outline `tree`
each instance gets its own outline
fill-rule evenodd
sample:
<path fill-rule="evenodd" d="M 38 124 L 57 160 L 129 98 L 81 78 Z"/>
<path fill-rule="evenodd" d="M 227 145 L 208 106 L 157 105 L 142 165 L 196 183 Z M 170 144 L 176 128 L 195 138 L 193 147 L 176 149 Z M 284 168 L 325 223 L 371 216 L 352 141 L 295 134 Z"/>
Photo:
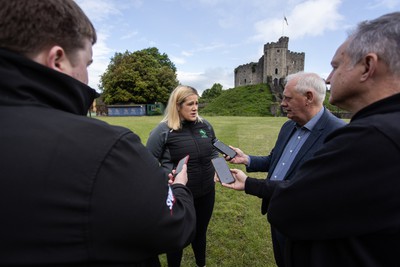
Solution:
<path fill-rule="evenodd" d="M 209 89 L 204 90 L 201 97 L 203 103 L 204 102 L 210 102 L 214 99 L 220 95 L 221 95 L 223 86 L 222 85 L 218 83 L 214 83 L 214 85 Z"/>
<path fill-rule="evenodd" d="M 106 104 L 121 104 L 130 103 L 143 104 L 159 102 L 163 103 L 167 103 L 171 91 L 179 84 L 176 73 L 176 67 L 170 60 L 166 54 L 160 54 L 157 48 L 153 47 L 131 53 L 127 51 L 124 53 L 116 53 L 111 60 L 105 73 L 101 76 L 99 88 L 102 90 L 103 99 Z"/>

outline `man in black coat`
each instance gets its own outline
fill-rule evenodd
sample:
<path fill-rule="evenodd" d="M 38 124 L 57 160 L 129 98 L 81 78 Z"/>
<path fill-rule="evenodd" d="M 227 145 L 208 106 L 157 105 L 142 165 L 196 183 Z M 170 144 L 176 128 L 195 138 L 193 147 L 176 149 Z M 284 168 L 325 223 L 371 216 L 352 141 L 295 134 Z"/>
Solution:
<path fill-rule="evenodd" d="M 267 180 L 284 181 L 290 180 L 296 173 L 302 163 L 311 158 L 314 154 L 321 146 L 327 135 L 333 131 L 345 125 L 345 122 L 331 114 L 327 109 L 323 107 L 326 91 L 326 85 L 323 79 L 316 74 L 300 72 L 286 77 L 286 82 L 281 105 L 286 111 L 289 119 L 282 127 L 279 133 L 275 146 L 268 156 L 251 156 L 247 155 L 237 148 L 231 147 L 237 152 L 237 156 L 229 161 L 235 163 L 245 164 L 247 172 L 268 172 Z M 275 227 L 271 227 L 271 232 L 273 244 L 275 260 L 278 266 L 284 266 L 284 260 L 283 253 L 285 245 L 285 237 L 280 234 Z M 263 198 L 261 210 L 262 214 L 266 214 L 268 207 L 269 198 Z"/>
<path fill-rule="evenodd" d="M 253 178 L 248 178 L 242 171 L 232 170 L 237 180 L 231 185 L 225 186 L 269 199 L 268 221 L 289 239 L 285 251 L 285 266 L 317 267 L 356 266 L 399 266 L 400 236 L 400 182 L 399 178 L 400 168 L 400 41 L 400 11 L 384 15 L 376 19 L 360 23 L 356 29 L 337 50 L 331 62 L 333 69 L 327 80 L 331 87 L 330 102 L 354 114 L 350 123 L 329 135 L 320 150 L 316 152 L 313 158 L 303 164 L 293 178 L 288 183 L 280 184 L 273 181 L 263 182 Z"/>
<path fill-rule="evenodd" d="M 168 186 L 168 179 L 155 159 L 141 143 L 139 137 L 126 128 L 111 126 L 97 119 L 88 118 L 86 114 L 96 95 L 95 91 L 86 85 L 88 81 L 87 68 L 92 61 L 92 46 L 96 41 L 96 33 L 90 21 L 73 0 L 0 0 L 0 150 L 2 154 L 0 165 L 0 266 L 159 266 L 158 254 L 178 250 L 189 244 L 194 234 L 195 214 L 191 193 L 185 185 L 187 181 L 185 166 L 172 185 Z"/>

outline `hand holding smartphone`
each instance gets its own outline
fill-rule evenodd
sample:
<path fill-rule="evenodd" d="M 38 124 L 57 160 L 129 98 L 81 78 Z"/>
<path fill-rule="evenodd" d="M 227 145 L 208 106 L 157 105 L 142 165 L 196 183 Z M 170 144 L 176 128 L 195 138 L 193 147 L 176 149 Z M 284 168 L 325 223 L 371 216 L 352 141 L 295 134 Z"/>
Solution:
<path fill-rule="evenodd" d="M 235 180 L 224 158 L 219 158 L 221 157 L 212 159 L 212 163 L 214 167 L 219 179 L 221 183 L 229 184 L 234 182 Z"/>
<path fill-rule="evenodd" d="M 217 141 L 213 143 L 213 145 L 219 152 L 228 156 L 231 158 L 233 158 L 235 157 L 237 153 L 231 148 L 222 142 L 218 140 Z"/>
<path fill-rule="evenodd" d="M 179 161 L 177 166 L 176 169 L 174 176 L 173 174 L 174 179 L 176 177 L 178 173 L 182 171 L 182 168 L 185 163 L 186 165 L 189 159 L 189 155 L 188 155 L 186 156 Z"/>

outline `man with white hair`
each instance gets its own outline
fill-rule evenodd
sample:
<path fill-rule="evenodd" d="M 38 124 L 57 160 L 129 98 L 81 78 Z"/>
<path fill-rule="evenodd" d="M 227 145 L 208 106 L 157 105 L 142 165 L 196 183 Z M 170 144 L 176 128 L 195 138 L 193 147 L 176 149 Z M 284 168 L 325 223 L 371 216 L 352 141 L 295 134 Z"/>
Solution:
<path fill-rule="evenodd" d="M 238 148 L 232 148 L 237 152 L 237 156 L 230 160 L 231 163 L 241 164 L 245 164 L 247 172 L 268 172 L 267 180 L 284 182 L 292 179 L 301 165 L 312 156 L 321 146 L 325 138 L 333 131 L 340 127 L 344 126 L 345 122 L 331 114 L 323 105 L 326 93 L 326 85 L 324 80 L 318 75 L 314 73 L 299 72 L 286 77 L 286 84 L 283 93 L 283 98 L 281 105 L 285 110 L 289 119 L 281 128 L 278 138 L 274 147 L 268 156 L 249 156 L 245 154 Z M 284 249 L 286 245 L 286 239 L 275 227 L 271 227 L 271 233 L 275 260 L 278 266 L 285 266 L 284 261 Z M 263 198 L 261 210 L 262 214 L 266 214 L 268 208 L 269 198 Z"/>
<path fill-rule="evenodd" d="M 323 267 L 352 266 L 374 267 L 379 266 L 398 266 L 400 246 L 400 182 L 399 178 L 400 164 L 400 12 L 395 12 L 367 21 L 361 22 L 337 50 L 331 62 L 333 69 L 326 81 L 331 87 L 330 102 L 354 114 L 349 124 L 329 135 L 321 149 L 315 153 L 314 157 L 304 164 L 288 184 L 275 184 L 271 181 L 262 184 L 258 179 L 248 178 L 242 171 L 232 170 L 237 180 L 234 184 L 226 186 L 270 199 L 268 217 L 269 222 L 288 238 L 285 254 L 286 266 Z"/>

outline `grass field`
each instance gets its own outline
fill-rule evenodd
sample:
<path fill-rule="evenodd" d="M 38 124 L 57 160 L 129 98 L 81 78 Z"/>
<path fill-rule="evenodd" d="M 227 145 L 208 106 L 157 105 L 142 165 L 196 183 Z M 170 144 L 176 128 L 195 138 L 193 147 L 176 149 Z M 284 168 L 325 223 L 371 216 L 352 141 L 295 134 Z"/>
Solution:
<path fill-rule="evenodd" d="M 234 267 L 241 266 L 264 267 L 275 266 L 268 223 L 265 216 L 261 215 L 260 208 L 261 202 L 259 198 L 247 195 L 243 192 L 239 192 L 227 189 L 217 184 L 216 189 L 216 201 L 213 215 L 209 226 L 207 248 L 207 267 Z M 263 117 L 205 117 L 213 126 L 218 139 L 227 144 L 238 147 L 248 154 L 259 155 L 267 155 L 274 145 L 280 128 L 287 118 Z M 125 126 L 141 137 L 143 143 L 146 143 L 149 133 L 162 120 L 161 115 L 151 117 L 96 117 L 111 124 Z M 196 266 L 191 248 L 187 247 L 184 251 L 182 267 Z M 267 173 L 251 173 L 250 177 L 265 178 Z M 167 266 L 165 256 L 163 254 L 160 258 L 163 266 Z M 244 170 L 243 165 L 232 165 L 230 166 Z"/>

